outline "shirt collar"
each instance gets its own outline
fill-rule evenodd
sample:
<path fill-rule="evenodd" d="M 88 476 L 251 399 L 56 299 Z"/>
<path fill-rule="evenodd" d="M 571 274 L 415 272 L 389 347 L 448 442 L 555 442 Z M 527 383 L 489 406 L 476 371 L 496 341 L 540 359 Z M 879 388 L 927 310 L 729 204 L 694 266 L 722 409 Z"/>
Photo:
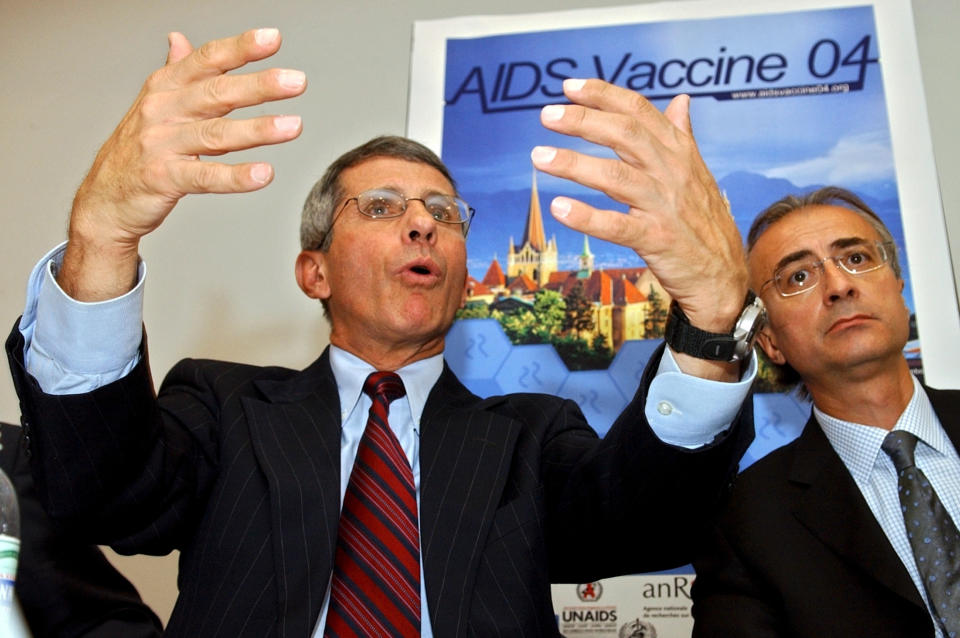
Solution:
<path fill-rule="evenodd" d="M 361 397 L 363 384 L 369 374 L 377 370 L 370 364 L 356 356 L 331 344 L 330 349 L 330 363 L 337 385 L 343 419 L 354 410 Z M 415 429 L 419 432 L 419 425 L 428 395 L 443 371 L 443 354 L 439 354 L 419 360 L 395 371 L 403 382 Z"/>
<path fill-rule="evenodd" d="M 813 411 L 816 419 L 830 443 L 858 483 L 867 483 L 877 461 L 878 455 L 882 454 L 881 445 L 888 432 L 883 428 L 841 420 L 824 413 L 814 406 Z M 918 439 L 941 454 L 948 454 L 951 447 L 949 440 L 938 420 L 927 395 L 917 379 L 911 375 L 915 392 L 892 429 L 906 431 L 916 435 Z"/>

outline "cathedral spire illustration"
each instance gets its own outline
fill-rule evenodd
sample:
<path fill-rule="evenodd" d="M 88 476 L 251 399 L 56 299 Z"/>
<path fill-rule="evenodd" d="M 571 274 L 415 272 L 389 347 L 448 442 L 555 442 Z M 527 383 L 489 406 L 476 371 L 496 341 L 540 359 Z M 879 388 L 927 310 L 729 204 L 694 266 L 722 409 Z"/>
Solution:
<path fill-rule="evenodd" d="M 551 274 L 557 271 L 557 245 L 555 236 L 547 241 L 545 233 L 536 177 L 536 170 L 533 169 L 530 200 L 523 239 L 518 250 L 511 239 L 507 260 L 507 275 L 510 279 L 524 274 L 540 286 L 548 282 Z"/>
<path fill-rule="evenodd" d="M 529 243 L 532 248 L 541 252 L 546 248 L 546 239 L 545 235 L 537 185 L 536 172 L 534 169 L 532 179 L 531 194 L 526 225 L 523 240 L 523 244 Z"/>

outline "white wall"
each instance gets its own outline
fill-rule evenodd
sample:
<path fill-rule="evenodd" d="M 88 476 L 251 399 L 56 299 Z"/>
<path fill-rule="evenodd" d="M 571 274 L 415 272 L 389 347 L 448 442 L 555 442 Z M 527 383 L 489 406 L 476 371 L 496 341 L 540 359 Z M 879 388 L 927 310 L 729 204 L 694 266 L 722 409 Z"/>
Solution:
<path fill-rule="evenodd" d="M 22 309 L 25 279 L 38 257 L 63 238 L 72 195 L 96 151 L 129 105 L 147 74 L 165 60 L 166 32 L 180 29 L 195 43 L 258 26 L 278 26 L 286 37 L 282 51 L 268 64 L 304 69 L 310 81 L 306 95 L 276 109 L 304 116 L 304 135 L 294 144 L 254 152 L 254 156 L 275 163 L 278 178 L 267 190 L 252 195 L 199 197 L 183 201 L 165 225 L 141 246 L 150 270 L 146 307 L 153 371 L 157 380 L 178 359 L 188 355 L 303 367 L 319 353 L 328 337 L 319 306 L 303 297 L 292 278 L 299 210 L 307 190 L 330 161 L 341 152 L 378 133 L 404 133 L 412 20 L 484 13 L 498 14 L 628 4 L 614 0 L 487 0 L 482 5 L 464 1 L 408 0 L 404 2 L 361 0 L 339 3 L 296 0 L 271 3 L 244 0 L 142 2 L 49 0 L 42 2 L 0 0 L 0 150 L 0 251 L 4 263 L 0 275 L 0 325 L 11 326 Z M 955 121 L 960 44 L 954 28 L 960 21 L 960 5 L 954 0 L 914 0 L 915 18 L 936 158 L 954 255 L 960 255 L 960 134 Z M 137 558 L 120 561 L 162 618 L 168 616 L 175 594 L 173 559 Z M 20 414 L 8 375 L 0 375 L 0 419 L 17 423 Z M 258 113 L 280 112 L 266 106 L 252 110 Z"/>

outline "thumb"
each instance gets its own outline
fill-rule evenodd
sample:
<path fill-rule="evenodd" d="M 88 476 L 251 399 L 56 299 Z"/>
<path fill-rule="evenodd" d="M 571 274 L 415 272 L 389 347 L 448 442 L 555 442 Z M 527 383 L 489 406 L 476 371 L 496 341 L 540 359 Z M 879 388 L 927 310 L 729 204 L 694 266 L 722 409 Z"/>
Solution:
<path fill-rule="evenodd" d="M 680 94 L 673 98 L 666 108 L 664 112 L 665 117 L 675 126 L 682 131 L 692 135 L 692 127 L 689 115 L 690 97 L 685 94 Z"/>
<path fill-rule="evenodd" d="M 176 32 L 172 32 L 168 34 L 168 46 L 169 46 L 166 64 L 170 64 L 175 63 L 183 59 L 193 51 L 193 47 L 188 40 L 182 33 Z"/>

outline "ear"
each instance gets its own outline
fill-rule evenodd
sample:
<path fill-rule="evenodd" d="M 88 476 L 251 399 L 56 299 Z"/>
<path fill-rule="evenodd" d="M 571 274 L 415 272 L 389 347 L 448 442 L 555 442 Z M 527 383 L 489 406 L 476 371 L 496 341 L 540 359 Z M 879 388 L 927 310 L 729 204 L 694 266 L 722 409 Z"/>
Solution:
<path fill-rule="evenodd" d="M 908 318 L 908 322 L 911 312 L 911 311 L 903 294 L 904 289 L 905 285 L 905 281 L 901 278 L 899 282 L 900 284 L 901 301 L 902 301 L 904 309 Z"/>
<path fill-rule="evenodd" d="M 295 265 L 295 272 L 298 285 L 307 296 L 314 299 L 323 300 L 330 297 L 331 293 L 328 279 L 325 272 L 325 253 L 318 250 L 304 250 L 298 255 Z"/>
<path fill-rule="evenodd" d="M 779 365 L 784 365 L 786 360 L 783 354 L 777 346 L 775 337 L 766 325 L 757 336 L 757 343 L 763 350 L 769 360 L 773 363 Z"/>

